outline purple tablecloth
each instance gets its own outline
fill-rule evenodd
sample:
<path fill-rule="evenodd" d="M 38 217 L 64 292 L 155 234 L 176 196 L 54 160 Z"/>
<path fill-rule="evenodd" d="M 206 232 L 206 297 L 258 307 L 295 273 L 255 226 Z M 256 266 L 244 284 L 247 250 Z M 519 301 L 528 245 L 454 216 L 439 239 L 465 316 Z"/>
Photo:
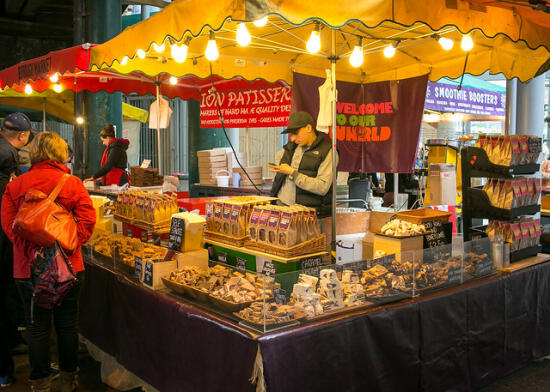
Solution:
<path fill-rule="evenodd" d="M 257 338 L 207 312 L 170 297 L 139 286 L 112 272 L 92 264 L 87 264 L 87 276 L 82 295 L 81 329 L 84 336 L 113 356 L 131 371 L 162 391 L 252 391 L 256 387 L 249 382 L 258 345 L 261 349 L 268 392 L 311 391 L 473 391 L 537 358 L 550 354 L 550 262 L 504 276 L 489 278 L 413 300 L 358 314 L 270 333 Z"/>

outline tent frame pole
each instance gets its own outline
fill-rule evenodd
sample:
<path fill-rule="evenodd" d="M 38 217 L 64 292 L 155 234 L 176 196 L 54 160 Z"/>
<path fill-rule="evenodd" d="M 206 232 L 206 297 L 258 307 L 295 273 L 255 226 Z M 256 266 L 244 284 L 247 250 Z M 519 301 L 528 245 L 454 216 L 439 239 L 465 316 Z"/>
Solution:
<path fill-rule="evenodd" d="M 336 257 L 336 217 L 337 219 L 336 211 L 337 177 L 337 143 L 336 120 L 336 63 L 337 59 L 336 54 L 336 30 L 331 27 L 331 44 L 332 48 L 331 63 L 331 101 L 332 123 L 332 165 L 333 169 L 332 174 L 332 218 L 331 222 L 332 226 L 331 247 L 331 257 L 335 259 Z"/>
<path fill-rule="evenodd" d="M 158 169 L 159 175 L 163 175 L 163 166 L 161 158 L 161 140 L 160 117 L 160 81 L 157 81 L 156 86 L 157 113 L 157 151 Z"/>

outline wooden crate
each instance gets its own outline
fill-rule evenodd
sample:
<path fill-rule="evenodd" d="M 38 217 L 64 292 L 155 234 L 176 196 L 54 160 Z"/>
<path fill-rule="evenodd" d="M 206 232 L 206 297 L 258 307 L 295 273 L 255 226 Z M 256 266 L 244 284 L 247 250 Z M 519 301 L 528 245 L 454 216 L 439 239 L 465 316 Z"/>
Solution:
<path fill-rule="evenodd" d="M 398 219 L 406 221 L 417 224 L 422 224 L 426 222 L 437 220 L 441 221 L 443 223 L 447 223 L 451 214 L 450 212 L 441 211 L 427 208 L 421 208 L 423 209 L 418 209 L 399 212 L 395 213 Z"/>
<path fill-rule="evenodd" d="M 374 237 L 373 252 L 376 253 L 377 249 L 386 252 L 386 255 L 395 254 L 397 261 L 402 261 L 402 256 L 404 261 L 422 261 L 423 241 L 423 236 L 419 236 L 400 238 L 394 238 L 377 234 L 375 234 Z M 403 254 L 403 252 L 408 252 L 407 254 Z"/>

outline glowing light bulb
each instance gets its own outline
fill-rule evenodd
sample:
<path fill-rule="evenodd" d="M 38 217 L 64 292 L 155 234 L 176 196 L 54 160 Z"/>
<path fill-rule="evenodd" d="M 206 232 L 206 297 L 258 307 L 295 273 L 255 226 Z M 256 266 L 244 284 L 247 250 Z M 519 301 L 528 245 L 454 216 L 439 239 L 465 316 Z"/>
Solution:
<path fill-rule="evenodd" d="M 320 50 L 321 44 L 319 26 L 318 22 L 317 24 L 316 22 L 315 27 L 310 36 L 307 42 L 306 47 L 307 51 L 313 54 L 318 52 Z"/>
<path fill-rule="evenodd" d="M 57 93 L 58 93 L 62 92 L 63 88 L 62 90 L 62 85 L 58 83 L 55 83 L 53 86 L 53 90 Z"/>
<path fill-rule="evenodd" d="M 138 49 L 137 51 L 137 55 L 140 59 L 144 59 L 146 55 L 145 51 L 142 49 Z"/>
<path fill-rule="evenodd" d="M 59 80 L 59 74 L 56 72 L 49 77 L 51 78 L 49 78 L 52 83 L 57 83 Z"/>
<path fill-rule="evenodd" d="M 241 46 L 245 47 L 248 46 L 251 40 L 251 37 L 244 23 L 239 23 L 238 26 L 236 34 L 237 43 Z"/>
<path fill-rule="evenodd" d="M 446 51 L 450 50 L 452 49 L 454 45 L 454 41 L 451 39 L 445 37 L 441 37 L 438 41 L 441 47 Z"/>
<path fill-rule="evenodd" d="M 388 58 L 392 58 L 395 54 L 396 50 L 395 46 L 392 44 L 393 45 L 389 45 L 385 48 L 384 49 L 384 56 Z"/>
<path fill-rule="evenodd" d="M 209 40 L 206 48 L 205 53 L 206 58 L 210 61 L 214 61 L 219 57 L 219 53 L 213 31 L 210 31 L 209 36 Z"/>
<path fill-rule="evenodd" d="M 24 90 L 24 92 L 28 95 L 32 94 L 33 90 L 31 85 L 30 84 L 26 84 Z"/>
<path fill-rule="evenodd" d="M 77 118 L 76 116 L 76 123 L 80 125 L 82 125 L 84 122 L 84 118 L 82 116 L 78 116 Z"/>
<path fill-rule="evenodd" d="M 470 35 L 464 35 L 461 42 L 461 46 L 462 50 L 466 51 L 470 51 L 473 48 L 474 44 L 474 43 Z"/>
<path fill-rule="evenodd" d="M 171 76 L 169 80 L 169 83 L 172 85 L 176 85 L 178 83 L 178 79 L 176 77 L 172 76 Z"/>
<path fill-rule="evenodd" d="M 129 59 L 128 56 L 124 56 L 120 62 L 121 65 L 123 66 L 127 65 Z"/>
<path fill-rule="evenodd" d="M 358 44 L 355 46 L 349 59 L 351 66 L 356 67 L 358 67 L 362 65 L 363 61 L 363 53 L 362 42 L 362 38 L 359 38 Z"/>
<path fill-rule="evenodd" d="M 165 46 L 164 42 L 160 45 L 155 44 L 157 43 L 153 43 L 153 48 L 157 53 L 161 53 L 165 50 Z"/>
<path fill-rule="evenodd" d="M 268 16 L 267 15 L 263 17 L 259 19 L 258 19 L 253 22 L 256 27 L 264 27 L 266 24 L 268 20 Z"/>
<path fill-rule="evenodd" d="M 185 61 L 187 57 L 188 47 L 190 41 L 190 37 L 188 37 L 184 42 L 183 44 L 176 44 L 176 43 L 171 45 L 171 55 L 174 60 L 178 63 L 181 63 Z"/>

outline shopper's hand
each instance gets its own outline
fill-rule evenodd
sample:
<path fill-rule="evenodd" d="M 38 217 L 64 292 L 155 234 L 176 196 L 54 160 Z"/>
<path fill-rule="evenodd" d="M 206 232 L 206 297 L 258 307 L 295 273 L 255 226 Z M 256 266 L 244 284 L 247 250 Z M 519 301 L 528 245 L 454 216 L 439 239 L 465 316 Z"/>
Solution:
<path fill-rule="evenodd" d="M 274 167 L 269 167 L 270 170 L 276 172 L 277 172 L 284 174 L 289 175 L 295 170 L 287 164 L 281 164 L 281 165 Z"/>

